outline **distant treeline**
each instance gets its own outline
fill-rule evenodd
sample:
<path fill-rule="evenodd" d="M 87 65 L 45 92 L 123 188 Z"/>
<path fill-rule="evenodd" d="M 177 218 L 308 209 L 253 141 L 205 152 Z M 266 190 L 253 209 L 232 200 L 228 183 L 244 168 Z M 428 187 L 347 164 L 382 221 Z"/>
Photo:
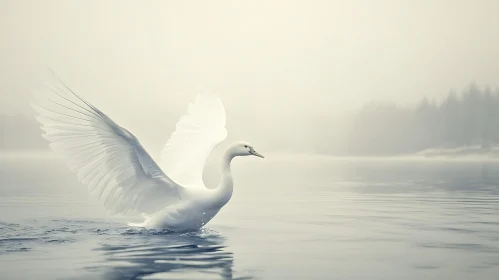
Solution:
<path fill-rule="evenodd" d="M 442 101 L 438 102 L 424 98 L 416 106 L 402 107 L 391 104 L 369 103 L 352 116 L 340 119 L 334 117 L 298 114 L 291 117 L 283 117 L 278 120 L 252 121 L 252 116 L 227 118 L 230 134 L 239 139 L 246 139 L 257 144 L 260 150 L 270 152 L 297 152 L 352 156 L 377 156 L 411 154 L 428 150 L 449 152 L 462 154 L 469 153 L 499 153 L 499 90 L 492 91 L 489 87 L 481 88 L 473 84 L 459 94 L 452 92 Z M 40 136 L 42 132 L 33 117 L 21 115 L 16 116 L 0 115 L 0 150 L 21 150 L 48 149 L 48 143 Z M 169 137 L 169 132 L 156 137 L 157 151 Z M 243 131 L 230 130 L 235 127 L 244 127 Z"/>
<path fill-rule="evenodd" d="M 390 155 L 414 153 L 429 149 L 449 149 L 459 147 L 480 147 L 485 150 L 499 144 L 499 90 L 492 91 L 489 87 L 481 88 L 473 84 L 459 94 L 452 92 L 447 96 L 443 102 L 430 101 L 425 98 L 415 107 L 409 108 L 403 108 L 392 105 L 371 103 L 363 107 L 355 117 L 347 132 L 347 142 L 345 146 L 348 154 L 371 155 Z"/>

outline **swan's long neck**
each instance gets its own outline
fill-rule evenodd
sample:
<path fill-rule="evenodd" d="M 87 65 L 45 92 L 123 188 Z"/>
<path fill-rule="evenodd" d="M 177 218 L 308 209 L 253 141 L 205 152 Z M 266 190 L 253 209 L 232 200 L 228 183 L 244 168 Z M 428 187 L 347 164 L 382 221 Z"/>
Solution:
<path fill-rule="evenodd" d="M 226 204 L 230 199 L 232 195 L 233 191 L 233 179 L 230 166 L 232 159 L 236 156 L 234 156 L 229 149 L 222 158 L 222 175 L 221 180 L 216 190 L 215 189 L 216 195 L 216 203 L 222 206 Z"/>

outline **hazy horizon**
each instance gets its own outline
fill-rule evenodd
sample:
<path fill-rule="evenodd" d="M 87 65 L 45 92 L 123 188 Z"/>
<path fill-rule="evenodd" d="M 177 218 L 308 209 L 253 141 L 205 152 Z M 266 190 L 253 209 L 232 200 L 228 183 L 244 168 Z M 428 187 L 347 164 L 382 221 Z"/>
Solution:
<path fill-rule="evenodd" d="M 307 4 L 299 1 L 248 2 L 220 1 L 201 2 L 177 1 L 150 1 L 146 2 L 122 1 L 49 1 L 0 1 L 0 34 L 3 40 L 0 46 L 0 114 L 30 114 L 31 89 L 37 89 L 45 80 L 47 68 L 51 68 L 75 91 L 139 137 L 145 146 L 156 150 L 167 141 L 181 115 L 199 92 L 210 91 L 220 96 L 227 112 L 228 141 L 247 140 L 258 146 L 267 146 L 273 149 L 317 145 L 301 136 L 309 129 L 328 128 L 327 138 L 335 141 L 344 131 L 350 117 L 356 115 L 368 102 L 393 102 L 401 106 L 415 106 L 424 97 L 443 102 L 450 90 L 461 92 L 473 82 L 480 86 L 499 87 L 499 28 L 499 20 L 494 11 L 499 10 L 499 1 L 385 1 L 376 3 L 369 1 L 315 1 Z"/>

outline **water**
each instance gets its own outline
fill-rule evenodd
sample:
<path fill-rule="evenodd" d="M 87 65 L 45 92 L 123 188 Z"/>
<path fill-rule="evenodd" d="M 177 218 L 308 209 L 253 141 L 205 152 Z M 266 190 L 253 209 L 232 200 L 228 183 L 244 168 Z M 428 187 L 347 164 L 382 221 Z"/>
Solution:
<path fill-rule="evenodd" d="M 235 188 L 233 199 L 203 230 L 186 234 L 131 229 L 119 218 L 110 219 L 98 201 L 88 195 L 60 160 L 41 157 L 5 158 L 0 160 L 0 279 L 497 279 L 499 266 L 499 162 L 470 162 L 391 160 L 347 160 L 320 158 L 254 159 L 237 159 L 234 164 Z"/>

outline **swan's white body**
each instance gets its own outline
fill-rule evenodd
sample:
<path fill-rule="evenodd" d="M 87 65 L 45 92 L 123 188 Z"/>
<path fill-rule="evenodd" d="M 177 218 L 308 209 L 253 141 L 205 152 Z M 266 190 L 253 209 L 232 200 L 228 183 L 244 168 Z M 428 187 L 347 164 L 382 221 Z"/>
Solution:
<path fill-rule="evenodd" d="M 199 229 L 210 221 L 231 198 L 233 189 L 233 182 L 230 170 L 230 162 L 235 155 L 229 149 L 224 156 L 222 162 L 222 178 L 219 186 L 215 189 L 209 189 L 203 186 L 196 186 L 184 189 L 183 199 L 157 212 L 153 215 L 146 218 L 144 222 L 135 224 L 131 223 L 130 225 L 135 226 L 149 228 L 179 230 L 190 230 Z"/>
<path fill-rule="evenodd" d="M 38 102 L 32 106 L 38 113 L 37 119 L 46 133 L 42 136 L 50 141 L 51 148 L 65 157 L 71 169 L 76 171 L 79 180 L 88 187 L 89 191 L 100 199 L 111 213 L 132 214 L 143 214 L 144 222 L 132 225 L 148 228 L 182 231 L 199 229 L 211 220 L 231 198 L 233 189 L 233 181 L 230 168 L 231 161 L 235 156 L 255 155 L 261 157 L 248 143 L 240 142 L 234 144 L 226 152 L 222 160 L 222 176 L 219 186 L 214 189 L 207 189 L 203 182 L 202 175 L 205 162 L 211 153 L 227 136 L 225 111 L 219 98 L 210 94 L 198 95 L 195 102 L 189 105 L 187 114 L 181 118 L 161 154 L 160 166 L 155 162 L 132 133 L 115 123 L 101 111 L 80 97 L 65 85 L 54 75 L 57 80 L 52 84 L 47 84 L 47 90 L 38 93 Z"/>

